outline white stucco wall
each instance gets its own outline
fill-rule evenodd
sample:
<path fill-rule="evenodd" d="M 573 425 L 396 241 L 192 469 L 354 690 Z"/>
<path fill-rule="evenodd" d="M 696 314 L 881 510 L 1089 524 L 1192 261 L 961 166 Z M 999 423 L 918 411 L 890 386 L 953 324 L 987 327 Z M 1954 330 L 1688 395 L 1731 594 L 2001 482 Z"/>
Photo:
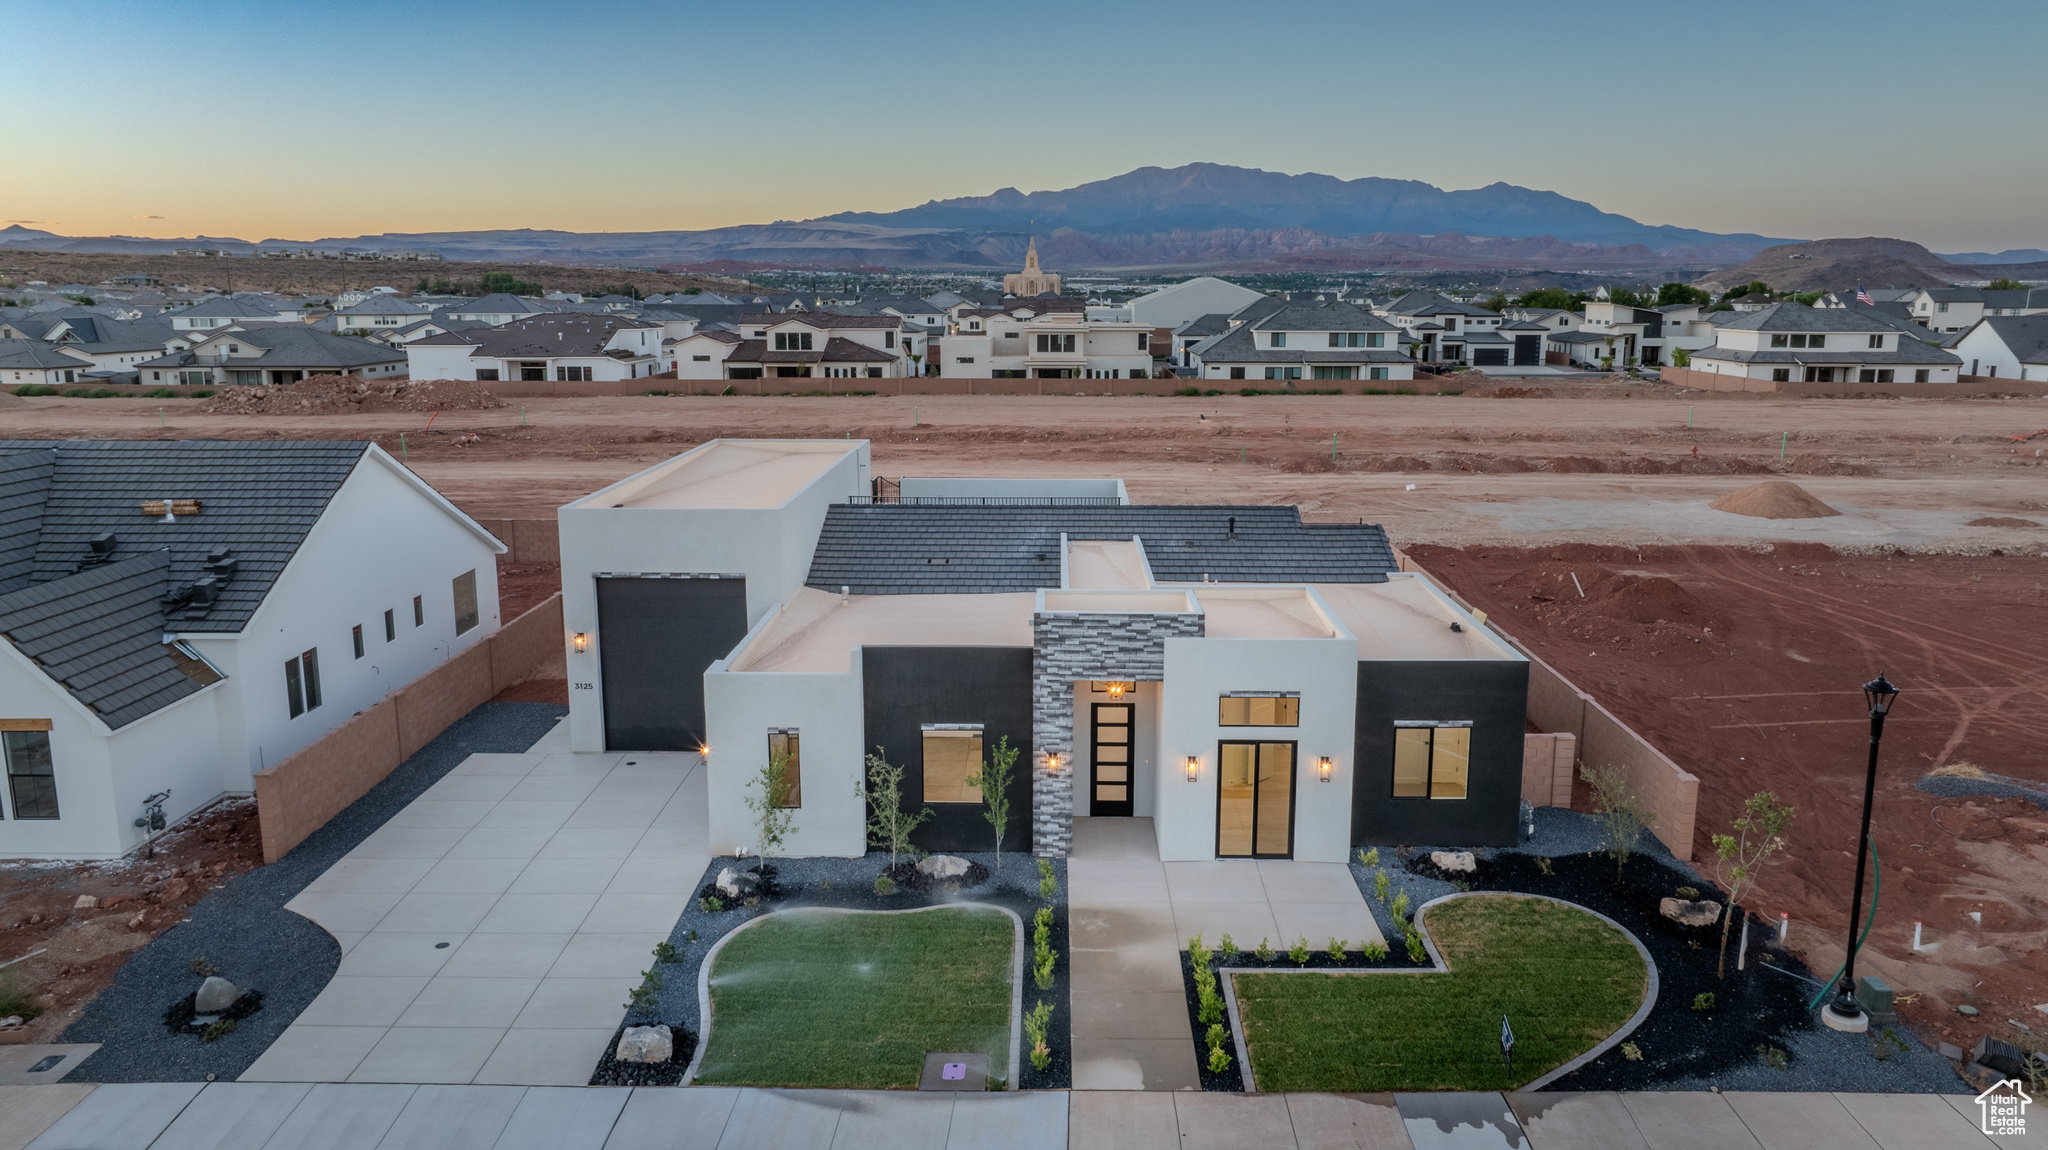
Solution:
<path fill-rule="evenodd" d="M 110 750 L 105 727 L 10 644 L 0 640 L 0 718 L 51 720 L 50 740 L 60 818 L 54 820 L 19 820 L 4 779 L 0 779 L 0 804 L 4 804 L 6 819 L 0 822 L 0 858 L 99 857 L 120 851 L 120 837 L 113 821 L 115 794 L 110 767 Z"/>
<path fill-rule="evenodd" d="M 1239 639 L 1171 638 L 1165 640 L 1165 679 L 1158 708 L 1160 737 L 1155 757 L 1154 824 L 1162 861 L 1214 859 L 1218 802 L 1218 742 L 1223 741 L 1295 741 L 1294 859 L 1342 863 L 1348 855 L 1354 763 L 1357 641 L 1347 637 L 1322 639 Z M 1294 691 L 1301 697 L 1298 727 L 1220 727 L 1217 700 L 1231 691 Z M 1331 781 L 1319 782 L 1314 764 L 1323 755 L 1334 761 Z M 1183 763 L 1190 754 L 1200 759 L 1197 781 L 1186 782 Z"/>
<path fill-rule="evenodd" d="M 759 791 L 755 781 L 768 760 L 768 730 L 794 728 L 799 734 L 801 805 L 793 811 L 792 831 L 780 851 L 784 856 L 858 856 L 865 853 L 865 805 L 860 796 L 864 767 L 864 709 L 861 653 L 855 648 L 850 673 L 731 672 L 723 660 L 706 672 L 704 686 L 710 756 L 708 763 L 710 852 L 715 855 L 754 847 L 759 839 L 756 815 L 746 807 L 746 797 Z"/>
<path fill-rule="evenodd" d="M 409 376 L 415 380 L 438 379 L 474 380 L 477 361 L 472 360 L 473 345 L 424 344 L 415 341 L 404 346 Z"/>
<path fill-rule="evenodd" d="M 778 507 L 753 509 L 707 508 L 610 507 L 607 493 L 638 489 L 647 477 L 677 465 L 691 455 L 717 447 L 715 440 L 559 509 L 565 641 L 570 684 L 570 729 L 573 748 L 581 752 L 604 750 L 603 691 L 596 592 L 598 573 L 624 572 L 745 575 L 747 618 L 750 629 L 803 585 L 829 504 L 869 492 L 869 450 L 865 440 L 844 443 L 844 456 Z M 589 636 L 585 652 L 575 652 L 570 637 L 579 632 Z"/>
<path fill-rule="evenodd" d="M 1212 277 L 1199 277 L 1133 299 L 1126 307 L 1134 325 L 1173 328 L 1206 314 L 1233 313 L 1262 297 L 1262 293 Z"/>
<path fill-rule="evenodd" d="M 1072 756 L 1074 775 L 1076 816 L 1087 816 L 1092 798 L 1093 703 L 1128 702 L 1135 706 L 1133 717 L 1132 782 L 1133 816 L 1154 817 L 1160 774 L 1159 756 L 1161 683 L 1138 681 L 1136 689 L 1119 700 L 1113 700 L 1105 693 L 1094 693 L 1091 682 L 1079 681 L 1074 687 Z"/>

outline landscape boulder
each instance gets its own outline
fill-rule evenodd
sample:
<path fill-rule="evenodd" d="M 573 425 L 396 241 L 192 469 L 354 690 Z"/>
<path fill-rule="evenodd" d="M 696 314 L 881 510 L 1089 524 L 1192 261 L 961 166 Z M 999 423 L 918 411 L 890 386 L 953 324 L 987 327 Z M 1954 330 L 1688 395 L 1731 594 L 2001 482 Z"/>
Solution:
<path fill-rule="evenodd" d="M 662 1063 L 670 1061 L 674 1053 L 672 1030 L 666 1025 L 626 1026 L 616 1048 L 617 1061 L 632 1063 Z"/>
<path fill-rule="evenodd" d="M 1447 873 L 1476 873 L 1476 859 L 1471 851 L 1435 851 L 1430 854 L 1430 861 L 1440 870 Z"/>
<path fill-rule="evenodd" d="M 194 996 L 194 1011 L 198 1014 L 217 1014 L 230 1008 L 242 995 L 242 991 L 227 979 L 215 975 L 207 977 Z"/>
<path fill-rule="evenodd" d="M 1663 916 L 1684 926 L 1695 927 L 1709 926 L 1718 920 L 1722 905 L 1712 900 L 1700 900 L 1690 901 L 1668 896 L 1660 901 L 1660 912 Z"/>
<path fill-rule="evenodd" d="M 918 862 L 915 868 L 921 873 L 935 880 L 960 878 L 968 872 L 969 864 L 967 860 L 955 856 L 945 855 L 932 855 Z"/>
<path fill-rule="evenodd" d="M 759 880 L 753 873 L 736 869 L 732 867 L 725 867 L 720 872 L 715 882 L 716 887 L 722 896 L 729 900 L 741 900 L 755 896 L 759 890 Z"/>
<path fill-rule="evenodd" d="M 74 909 L 91 909 L 98 906 L 98 900 L 95 896 L 84 894 L 80 894 L 77 898 L 74 904 Z"/>

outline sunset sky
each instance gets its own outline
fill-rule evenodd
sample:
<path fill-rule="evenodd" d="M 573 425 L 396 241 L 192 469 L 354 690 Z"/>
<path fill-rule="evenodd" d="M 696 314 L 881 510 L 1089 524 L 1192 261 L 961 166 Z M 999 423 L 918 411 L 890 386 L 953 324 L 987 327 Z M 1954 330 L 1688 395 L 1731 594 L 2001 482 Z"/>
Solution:
<path fill-rule="evenodd" d="M 1555 191 L 1646 222 L 1791 237 L 1898 235 L 1946 252 L 2048 246 L 2048 97 L 2042 96 L 2048 5 L 2040 1 L 1678 2 L 1237 4 L 553 3 L 123 3 L 11 0 L 0 138 L 0 219 L 67 234 L 311 239 L 388 232 L 527 227 L 596 231 L 691 229 L 911 206 L 931 198 L 1065 187 L 1142 167 L 1207 161 L 1284 171 L 1419 179 L 1450 189 L 1505 182 Z"/>

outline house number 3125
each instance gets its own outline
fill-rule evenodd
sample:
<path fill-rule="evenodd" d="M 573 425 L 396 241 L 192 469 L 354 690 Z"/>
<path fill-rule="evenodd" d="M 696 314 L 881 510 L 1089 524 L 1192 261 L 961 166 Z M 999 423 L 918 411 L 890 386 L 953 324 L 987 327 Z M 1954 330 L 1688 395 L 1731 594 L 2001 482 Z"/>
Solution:
<path fill-rule="evenodd" d="M 588 690 L 593 689 L 593 684 L 589 682 L 577 682 L 573 684 L 574 689 L 583 690 Z"/>

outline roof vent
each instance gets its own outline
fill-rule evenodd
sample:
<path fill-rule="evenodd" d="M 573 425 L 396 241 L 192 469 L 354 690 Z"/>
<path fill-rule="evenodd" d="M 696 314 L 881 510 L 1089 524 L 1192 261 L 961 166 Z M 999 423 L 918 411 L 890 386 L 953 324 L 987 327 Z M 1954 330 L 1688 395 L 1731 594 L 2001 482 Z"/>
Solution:
<path fill-rule="evenodd" d="M 219 588 L 219 581 L 211 575 L 196 579 L 190 586 L 190 604 L 195 607 L 210 606 L 216 599 Z"/>
<path fill-rule="evenodd" d="M 109 562 L 118 542 L 115 533 L 108 532 L 93 537 L 88 541 L 89 552 L 78 566 L 82 570 Z"/>
<path fill-rule="evenodd" d="M 219 582 L 224 583 L 233 578 L 238 570 L 238 560 L 228 548 L 218 548 L 209 552 L 206 559 L 206 570 Z"/>

